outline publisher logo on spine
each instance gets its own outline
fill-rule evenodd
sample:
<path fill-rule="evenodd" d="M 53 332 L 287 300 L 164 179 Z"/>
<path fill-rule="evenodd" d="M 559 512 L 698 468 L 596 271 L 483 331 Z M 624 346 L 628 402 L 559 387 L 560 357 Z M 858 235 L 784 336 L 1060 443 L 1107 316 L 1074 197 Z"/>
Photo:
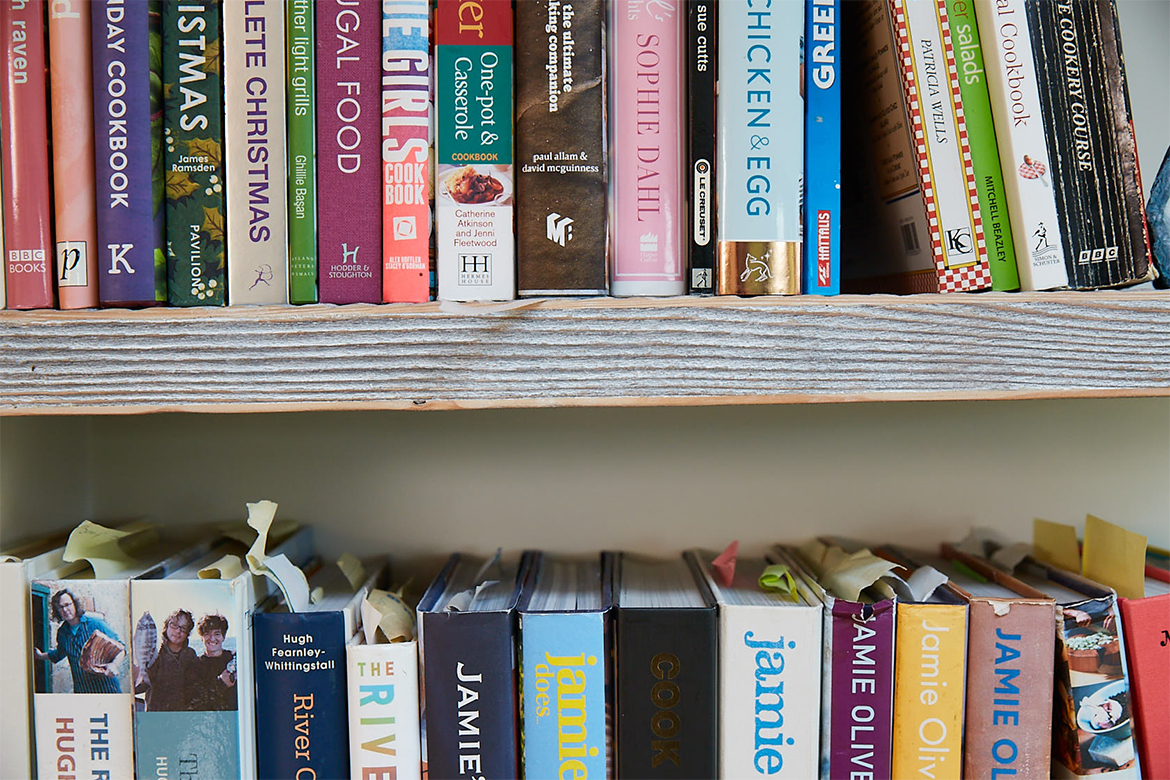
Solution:
<path fill-rule="evenodd" d="M 459 262 L 459 284 L 465 286 L 490 286 L 492 282 L 491 274 L 492 254 L 461 254 L 458 256 Z"/>
<path fill-rule="evenodd" d="M 546 217 L 546 235 L 547 239 L 564 247 L 573 237 L 573 230 L 572 226 L 574 222 L 572 218 L 553 212 Z"/>
<path fill-rule="evenodd" d="M 87 247 L 86 242 L 74 242 L 64 241 L 56 243 L 57 279 L 58 287 L 83 287 L 88 284 L 87 263 Z"/>
<path fill-rule="evenodd" d="M 708 160 L 697 160 L 694 167 L 693 187 L 694 195 L 693 199 L 694 209 L 693 240 L 697 246 L 707 246 L 712 238 L 710 229 L 712 209 L 711 186 L 711 167 Z"/>
<path fill-rule="evenodd" d="M 817 250 L 816 254 L 817 260 L 818 286 L 827 287 L 832 284 L 831 266 L 832 250 L 832 222 L 831 211 L 825 210 L 818 210 L 817 217 Z"/>

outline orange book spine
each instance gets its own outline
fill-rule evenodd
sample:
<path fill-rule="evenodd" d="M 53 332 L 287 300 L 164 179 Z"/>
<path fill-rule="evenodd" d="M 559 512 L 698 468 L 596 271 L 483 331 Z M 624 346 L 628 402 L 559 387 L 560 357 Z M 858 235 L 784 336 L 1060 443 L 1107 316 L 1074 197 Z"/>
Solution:
<path fill-rule="evenodd" d="M 60 309 L 92 308 L 98 306 L 93 104 L 90 11 L 90 0 L 71 0 L 50 4 L 49 37 L 54 186 L 55 240 L 55 270 Z"/>

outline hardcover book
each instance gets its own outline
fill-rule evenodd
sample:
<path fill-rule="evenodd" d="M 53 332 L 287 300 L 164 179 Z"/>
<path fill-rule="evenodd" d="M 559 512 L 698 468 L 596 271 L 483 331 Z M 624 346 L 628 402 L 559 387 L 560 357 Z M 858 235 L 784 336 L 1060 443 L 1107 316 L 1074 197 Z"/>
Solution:
<path fill-rule="evenodd" d="M 163 4 L 162 47 L 166 241 L 169 303 L 175 306 L 224 305 L 226 301 L 225 267 L 226 229 L 223 109 L 221 54 L 221 2 L 189 3 L 167 2 Z"/>
<path fill-rule="evenodd" d="M 689 281 L 689 292 L 693 294 L 713 294 L 716 238 L 715 186 L 718 163 L 716 141 L 716 83 L 718 56 L 718 10 L 715 0 L 689 0 L 685 4 L 687 11 L 686 44 L 687 48 L 686 99 L 687 157 L 684 171 L 688 205 L 687 238 Z"/>
<path fill-rule="evenodd" d="M 380 569 L 355 588 L 339 566 L 329 565 L 319 569 L 307 579 L 310 590 L 323 589 L 315 602 L 291 611 L 287 600 L 270 610 L 256 613 L 253 620 L 257 746 L 257 776 L 263 780 L 282 780 L 299 775 L 323 778 L 342 778 L 350 776 L 347 707 L 346 650 L 361 625 L 360 606 L 368 591 L 376 584 Z"/>
<path fill-rule="evenodd" d="M 803 232 L 804 238 L 803 291 L 808 294 L 834 295 L 840 292 L 842 150 L 841 145 L 841 94 L 840 61 L 841 0 L 806 0 L 804 69 L 805 123 Z"/>
<path fill-rule="evenodd" d="M 605 4 L 600 0 L 566 3 L 555 0 L 537 0 L 516 5 L 516 114 L 517 274 L 519 295 L 605 295 L 608 290 L 607 251 L 607 176 L 605 49 Z"/>
<path fill-rule="evenodd" d="M 718 715 L 717 710 L 718 654 L 715 601 L 689 563 L 680 558 L 655 561 L 617 552 L 614 564 L 614 608 L 616 688 L 616 776 L 640 778 L 712 778 L 717 776 Z"/>
<path fill-rule="evenodd" d="M 108 139 L 96 154 L 97 239 L 99 250 L 99 298 L 102 306 L 153 306 L 167 301 L 167 266 L 164 248 L 164 179 L 162 145 L 163 88 L 162 83 L 161 1 L 124 3 L 113 0 L 94 0 L 92 7 L 93 65 L 94 94 L 104 96 L 94 104 L 94 138 Z"/>
<path fill-rule="evenodd" d="M 516 659 L 517 617 L 515 610 L 529 557 L 523 559 L 518 567 L 455 553 L 429 587 L 418 604 L 419 654 L 426 730 L 422 742 L 423 762 L 430 777 L 458 777 L 463 772 L 497 780 L 520 777 L 520 740 L 517 690 L 518 668 Z"/>
<path fill-rule="evenodd" d="M 990 288 L 991 281 L 978 196 L 946 6 L 943 0 L 889 0 L 893 43 L 898 51 L 908 116 L 915 141 L 919 175 L 928 222 L 928 235 L 934 258 L 940 292 L 967 291 Z"/>
<path fill-rule="evenodd" d="M 438 0 L 436 15 L 436 205 L 438 292 L 440 299 L 461 301 L 508 300 L 515 297 L 515 242 L 513 222 L 513 17 L 511 0 Z"/>
<path fill-rule="evenodd" d="M 45 73 L 44 1 L 6 2 L 0 4 L 0 29 L 6 49 L 2 67 L 0 130 L 3 134 L 3 215 L 6 254 L 4 258 L 7 307 L 13 309 L 54 308 L 50 187 L 50 161 L 45 140 L 48 136 L 48 115 Z"/>
<path fill-rule="evenodd" d="M 719 3 L 719 51 L 747 53 L 744 57 L 721 56 L 718 65 L 718 135 L 719 143 L 716 293 L 721 294 L 796 294 L 801 292 L 801 216 L 805 111 L 801 79 L 802 36 L 805 20 L 805 3 L 786 0 L 758 10 L 742 2 Z"/>
<path fill-rule="evenodd" d="M 319 296 L 322 303 L 378 303 L 382 301 L 382 229 L 381 100 L 382 9 L 378 0 L 319 0 L 315 3 L 317 44 L 316 101 L 317 114 L 318 254 Z"/>
<path fill-rule="evenodd" d="M 1144 777 L 1170 777 L 1170 753 L 1166 749 L 1170 742 L 1170 658 L 1170 583 L 1154 577 L 1146 577 L 1144 595 L 1141 599 L 1119 598 L 1118 602 L 1126 639 L 1125 646 L 1132 687 L 1133 714 L 1140 765 Z"/>
<path fill-rule="evenodd" d="M 992 289 L 1002 291 L 1019 289 L 1019 278 L 1000 160 L 983 58 L 981 40 L 973 3 L 965 0 L 946 0 L 945 10 L 949 21 L 951 46 L 956 62 L 965 123 L 978 196 L 988 263 L 992 278 Z"/>
<path fill-rule="evenodd" d="M 429 0 L 404 0 L 399 2 L 383 4 L 382 17 L 381 97 L 382 231 L 382 301 L 387 302 L 425 302 L 430 298 L 429 255 L 431 232 L 429 145 L 431 122 L 430 80 L 432 73 L 430 47 Z"/>
<path fill-rule="evenodd" d="M 1061 3 L 1024 0 L 1033 51 L 1042 117 L 1048 143 L 1049 174 L 1056 203 L 1069 286 L 1081 290 L 1146 282 L 1151 276 L 1144 196 L 1138 169 L 1133 123 L 1114 0 Z M 1045 175 L 1032 165 L 1031 174 Z"/>
<path fill-rule="evenodd" d="M 983 561 L 944 545 L 941 552 L 951 561 L 938 564 L 969 603 L 967 695 L 964 761 L 964 777 L 1000 775 L 1037 778 L 1047 778 L 1051 770 L 1051 745 L 1054 654 L 1052 626 L 1057 612 L 1053 601 L 1046 594 Z"/>
<path fill-rule="evenodd" d="M 872 585 L 893 566 L 862 549 L 848 555 L 840 546 L 814 541 L 800 548 L 776 547 L 769 558 L 790 568 L 794 576 L 802 577 L 811 591 L 824 603 L 821 739 L 821 777 L 852 779 L 857 773 L 878 777 L 891 777 L 894 677 L 896 600 Z"/>
<path fill-rule="evenodd" d="M 54 185 L 55 273 L 60 309 L 94 308 L 98 306 L 98 259 L 96 213 L 95 148 L 94 139 L 91 4 L 88 0 L 72 0 L 66 3 L 51 3 L 49 9 L 49 36 Z"/>
<path fill-rule="evenodd" d="M 799 577 L 788 592 L 760 587 L 759 579 L 769 563 L 763 558 L 739 558 L 730 576 L 714 566 L 715 554 L 701 551 L 687 551 L 686 558 L 698 568 L 718 605 L 719 639 L 719 777 L 746 778 L 773 776 L 781 778 L 811 778 L 819 775 L 823 604 Z"/>
<path fill-rule="evenodd" d="M 285 47 L 283 39 L 285 3 L 275 0 L 230 1 L 223 4 L 223 50 L 228 223 L 234 226 L 227 234 L 229 305 L 279 304 L 288 303 L 287 202 L 285 131 Z"/>
<path fill-rule="evenodd" d="M 316 109 L 316 46 L 315 15 L 312 0 L 291 0 L 286 9 L 285 21 L 286 71 L 286 116 L 288 193 L 289 302 L 293 304 L 317 303 L 317 164 Z"/>
<path fill-rule="evenodd" d="M 566 560 L 535 553 L 531 559 L 518 604 L 521 666 L 520 681 L 522 724 L 522 764 L 524 777 L 608 776 L 613 753 L 608 724 L 612 724 L 611 657 L 612 558 L 608 554 L 591 561 Z"/>
<path fill-rule="evenodd" d="M 133 581 L 130 586 L 131 619 L 134 627 L 131 644 L 132 680 L 135 695 L 134 726 L 138 777 L 144 780 L 166 774 L 217 777 L 256 778 L 256 751 L 253 649 L 251 623 L 256 606 L 274 590 L 269 579 L 252 574 L 242 561 L 248 547 L 238 542 L 227 542 L 164 578 Z M 306 563 L 313 555 L 311 529 L 302 528 L 271 551 L 273 555 L 283 554 L 296 564 Z"/>
<path fill-rule="evenodd" d="M 611 130 L 612 172 L 610 217 L 612 250 L 612 294 L 616 296 L 641 295 L 682 295 L 688 290 L 685 272 L 687 213 L 683 203 L 684 119 L 684 15 L 679 4 L 633 0 L 618 0 L 612 4 L 609 40 L 612 72 L 634 75 L 613 81 Z"/>

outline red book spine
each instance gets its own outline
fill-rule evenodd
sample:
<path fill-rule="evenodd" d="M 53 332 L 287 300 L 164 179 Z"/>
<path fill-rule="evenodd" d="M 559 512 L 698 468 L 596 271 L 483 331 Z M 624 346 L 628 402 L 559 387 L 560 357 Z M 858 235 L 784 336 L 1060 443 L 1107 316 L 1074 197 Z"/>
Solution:
<path fill-rule="evenodd" d="M 50 177 L 48 146 L 44 0 L 4 0 L 0 5 L 0 30 L 6 48 L 0 92 L 0 134 L 5 164 L 3 168 L 3 209 L 6 255 L 4 259 L 8 308 L 19 309 L 54 308 L 51 232 Z"/>
<path fill-rule="evenodd" d="M 1134 600 L 1123 598 L 1119 599 L 1126 656 L 1131 680 L 1133 709 L 1132 718 L 1142 776 L 1150 778 L 1170 778 L 1170 696 L 1170 593 Z"/>
<path fill-rule="evenodd" d="M 60 307 L 66 309 L 98 307 L 96 202 L 90 6 L 89 0 L 72 0 L 68 3 L 53 2 L 50 10 L 49 35 L 54 184 L 56 277 Z"/>

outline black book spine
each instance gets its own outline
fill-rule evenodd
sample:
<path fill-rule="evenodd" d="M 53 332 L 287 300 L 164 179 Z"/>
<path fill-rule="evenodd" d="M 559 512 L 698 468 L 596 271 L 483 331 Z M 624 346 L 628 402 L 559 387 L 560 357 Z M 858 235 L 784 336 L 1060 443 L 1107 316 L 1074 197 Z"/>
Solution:
<path fill-rule="evenodd" d="M 1131 136 L 1124 75 L 1112 23 L 1107 34 L 1102 28 L 1102 15 L 1111 16 L 1113 8 L 1107 6 L 1103 15 L 1098 2 L 1051 2 L 1047 0 L 1028 0 L 1026 7 L 1048 140 L 1050 178 L 1056 197 L 1070 287 L 1087 289 L 1122 285 L 1143 279 L 1148 271 L 1148 251 L 1143 230 L 1136 225 L 1128 200 L 1141 197 L 1135 161 L 1126 165 L 1127 152 L 1117 130 L 1119 121 Z M 1115 49 L 1116 57 L 1105 55 Z"/>
<path fill-rule="evenodd" d="M 616 611 L 617 776 L 644 778 L 708 778 L 717 776 L 718 745 L 717 722 L 717 652 L 715 608 L 644 609 L 619 607 Z"/>
<path fill-rule="evenodd" d="M 689 289 L 692 294 L 713 294 L 715 243 L 715 204 L 714 191 L 716 156 L 716 63 L 717 45 L 715 0 L 689 0 L 687 23 L 687 165 L 688 218 L 687 235 L 688 259 L 690 271 Z"/>
<path fill-rule="evenodd" d="M 463 777 L 514 778 L 519 776 L 518 721 L 515 640 L 516 620 L 514 611 L 457 613 L 443 612 L 421 612 L 420 667 L 426 724 L 425 734 L 428 777 L 432 780 L 446 780 Z"/>

